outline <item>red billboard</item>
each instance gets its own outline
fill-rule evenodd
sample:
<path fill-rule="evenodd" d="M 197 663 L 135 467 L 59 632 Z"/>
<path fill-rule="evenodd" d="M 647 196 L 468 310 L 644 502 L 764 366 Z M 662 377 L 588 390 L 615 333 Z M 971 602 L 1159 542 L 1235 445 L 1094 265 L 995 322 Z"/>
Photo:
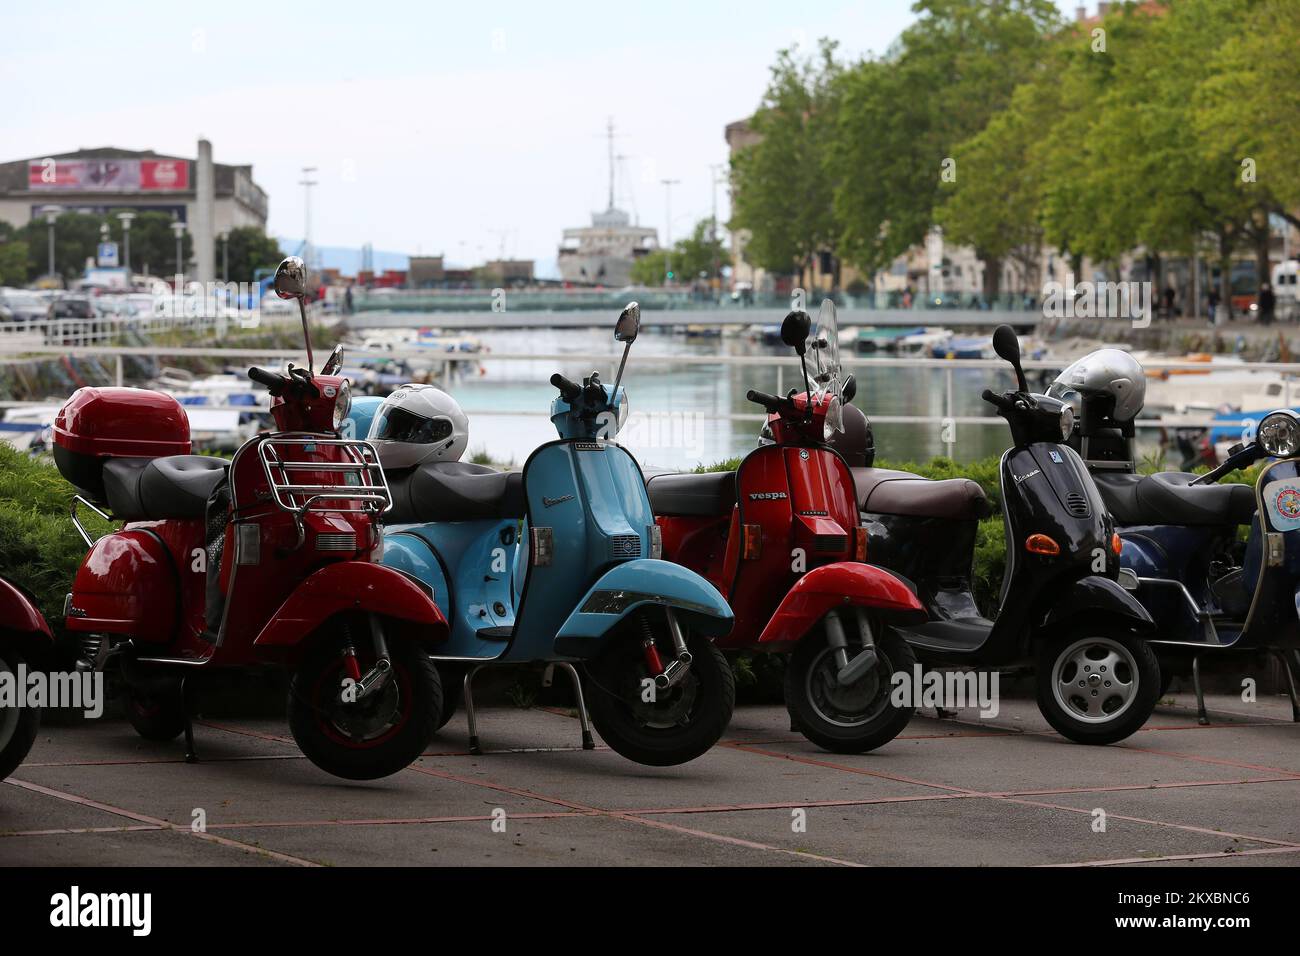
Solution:
<path fill-rule="evenodd" d="M 190 189 L 190 162 L 185 160 L 157 159 L 47 159 L 29 161 L 29 189 L 47 191 L 105 192 L 169 192 L 184 191 Z"/>

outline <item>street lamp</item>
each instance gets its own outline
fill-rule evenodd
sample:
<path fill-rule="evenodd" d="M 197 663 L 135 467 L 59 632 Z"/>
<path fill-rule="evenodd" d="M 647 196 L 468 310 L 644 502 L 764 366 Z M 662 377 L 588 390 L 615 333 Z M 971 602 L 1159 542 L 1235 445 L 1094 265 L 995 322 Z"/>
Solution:
<path fill-rule="evenodd" d="M 135 217 L 135 213 L 131 212 L 122 212 L 117 215 L 118 220 L 122 223 L 124 252 L 123 259 L 123 263 L 127 271 L 128 285 L 131 281 L 130 248 L 130 230 L 132 221 Z"/>
<path fill-rule="evenodd" d="M 666 254 L 665 285 L 670 284 L 673 277 L 672 270 L 672 253 L 671 230 L 672 225 L 671 210 L 671 191 L 673 186 L 681 182 L 676 179 L 664 179 L 660 181 L 666 188 L 666 217 L 665 250 Z"/>
<path fill-rule="evenodd" d="M 304 187 L 304 225 L 303 258 L 306 266 L 310 269 L 313 264 L 311 241 L 311 189 L 319 182 L 311 177 L 317 171 L 318 167 L 302 167 L 303 178 L 298 183 Z"/>
<path fill-rule="evenodd" d="M 222 270 L 223 282 L 229 282 L 228 269 L 228 247 L 229 231 L 222 231 L 219 235 L 222 245 L 222 258 L 223 268 Z"/>
<path fill-rule="evenodd" d="M 185 224 L 177 220 L 172 223 L 171 227 L 176 239 L 176 273 L 178 277 L 183 278 L 184 274 L 183 263 L 183 239 L 186 229 Z"/>
<path fill-rule="evenodd" d="M 63 208 L 56 205 L 49 205 L 40 209 L 48 226 L 48 274 L 52 279 L 55 275 L 56 270 L 55 255 L 55 223 Z"/>

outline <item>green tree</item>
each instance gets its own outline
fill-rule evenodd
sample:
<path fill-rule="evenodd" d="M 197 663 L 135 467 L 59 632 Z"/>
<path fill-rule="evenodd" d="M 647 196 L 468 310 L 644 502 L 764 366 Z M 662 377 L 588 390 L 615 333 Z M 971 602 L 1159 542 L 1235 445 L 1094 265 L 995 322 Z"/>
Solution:
<path fill-rule="evenodd" d="M 246 226 L 230 229 L 227 240 L 229 268 L 228 282 L 250 282 L 254 280 L 256 269 L 274 269 L 284 255 L 276 240 L 257 227 Z M 222 278 L 222 256 L 221 241 L 215 243 L 216 264 L 214 275 Z"/>
<path fill-rule="evenodd" d="M 25 241 L 12 238 L 0 239 L 0 286 L 23 287 L 29 280 L 29 250 Z"/>
<path fill-rule="evenodd" d="M 169 278 L 176 273 L 176 241 L 172 226 L 174 219 L 169 213 L 145 211 L 137 213 L 130 230 L 130 242 L 131 268 L 136 272 Z M 182 260 L 188 274 L 193 257 L 193 240 L 187 228 L 182 237 Z M 119 252 L 125 254 L 121 224 L 116 217 L 119 210 L 111 210 L 109 216 L 112 237 L 119 242 Z"/>
<path fill-rule="evenodd" d="M 728 252 L 724 242 L 717 236 L 712 218 L 707 218 L 697 223 L 689 237 L 680 240 L 673 245 L 671 259 L 665 250 L 661 249 L 640 258 L 634 263 L 631 272 L 632 281 L 640 285 L 659 286 L 664 284 L 667 268 L 671 264 L 677 284 L 688 284 L 702 274 L 708 278 L 716 278 L 719 274 L 721 265 L 728 262 Z"/>
<path fill-rule="evenodd" d="M 839 117 L 831 160 L 835 214 L 842 227 L 839 244 L 844 256 L 865 271 L 878 270 L 922 240 L 936 221 L 936 208 L 967 172 L 954 161 L 956 148 L 981 130 L 1010 100 L 1013 91 L 1041 61 L 1046 37 L 1060 25 L 1060 13 L 1049 0 L 918 0 L 913 9 L 919 16 L 883 58 L 865 60 L 845 71 L 838 85 Z M 1001 269 L 995 250 L 975 248 L 985 263 L 985 294 L 996 295 Z"/>
<path fill-rule="evenodd" d="M 732 156 L 733 212 L 730 229 L 749 231 L 743 254 L 748 263 L 784 275 L 811 266 L 815 254 L 832 247 L 838 230 L 833 213 L 834 182 L 828 163 L 836 116 L 836 89 L 840 68 L 834 59 L 835 43 L 822 39 L 817 57 L 799 61 L 791 50 L 780 50 L 763 101 L 749 124 L 759 139 Z"/>

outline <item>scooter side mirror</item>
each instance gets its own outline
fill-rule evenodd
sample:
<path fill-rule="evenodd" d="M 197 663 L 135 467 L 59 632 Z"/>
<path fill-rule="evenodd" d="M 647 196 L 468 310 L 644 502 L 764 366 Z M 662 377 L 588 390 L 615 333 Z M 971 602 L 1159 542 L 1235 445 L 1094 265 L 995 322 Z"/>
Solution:
<path fill-rule="evenodd" d="M 805 355 L 807 339 L 811 328 L 811 318 L 807 313 L 801 310 L 790 311 L 783 321 L 781 328 L 781 338 L 784 344 L 795 349 L 801 357 Z"/>
<path fill-rule="evenodd" d="M 995 330 L 992 337 L 992 343 L 995 351 L 998 356 L 1012 365 L 1017 377 L 1018 387 L 1021 392 L 1027 392 L 1028 388 L 1024 373 L 1021 366 L 1021 354 L 1017 336 L 1012 328 L 1008 325 L 1000 325 Z"/>
<path fill-rule="evenodd" d="M 289 256 L 282 261 L 277 268 L 274 279 L 274 290 L 281 299 L 301 299 L 305 297 L 307 289 L 306 268 L 304 261 L 298 256 Z"/>
<path fill-rule="evenodd" d="M 635 341 L 639 333 L 641 318 L 639 304 L 633 300 L 622 311 L 616 324 L 614 335 L 616 341 L 630 344 Z"/>
<path fill-rule="evenodd" d="M 854 375 L 849 375 L 843 384 L 841 397 L 844 404 L 850 403 L 856 394 L 856 379 Z"/>

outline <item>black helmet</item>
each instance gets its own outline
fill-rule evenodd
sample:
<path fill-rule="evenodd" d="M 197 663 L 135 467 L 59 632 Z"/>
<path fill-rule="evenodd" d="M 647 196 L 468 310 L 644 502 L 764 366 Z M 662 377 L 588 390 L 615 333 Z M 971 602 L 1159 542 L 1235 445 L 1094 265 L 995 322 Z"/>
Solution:
<path fill-rule="evenodd" d="M 833 434 L 828 444 L 844 458 L 850 467 L 873 467 L 875 452 L 873 431 L 869 418 L 852 403 L 845 403 L 842 408 L 843 431 Z"/>

